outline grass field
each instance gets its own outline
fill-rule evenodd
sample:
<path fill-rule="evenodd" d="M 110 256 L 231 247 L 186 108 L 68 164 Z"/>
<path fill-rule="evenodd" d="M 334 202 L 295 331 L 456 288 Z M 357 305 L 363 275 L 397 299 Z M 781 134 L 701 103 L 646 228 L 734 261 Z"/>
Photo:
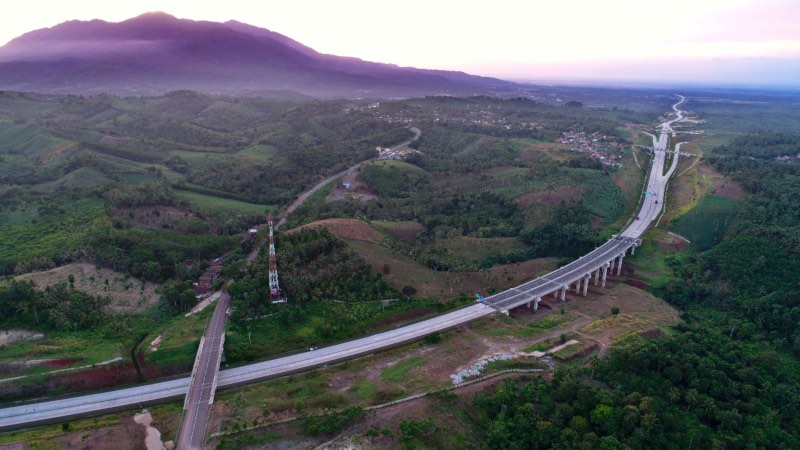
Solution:
<path fill-rule="evenodd" d="M 175 191 L 176 198 L 189 201 L 199 209 L 215 212 L 230 213 L 253 214 L 265 214 L 267 210 L 273 210 L 275 206 L 269 205 L 262 205 L 245 202 L 202 194 L 189 191 Z"/>
<path fill-rule="evenodd" d="M 63 141 L 53 136 L 38 126 L 33 124 L 16 125 L 10 122 L 0 122 L 0 153 L 12 152 L 15 153 L 22 153 L 29 156 L 37 155 Z"/>
<path fill-rule="evenodd" d="M 0 363 L 6 363 L 18 361 L 39 360 L 45 359 L 50 360 L 75 360 L 72 364 L 60 368 L 89 365 L 109 360 L 117 356 L 126 356 L 118 343 L 96 333 L 86 332 L 72 333 L 48 333 L 44 338 L 31 341 L 21 342 L 0 348 Z M 50 370 L 41 365 L 35 365 L 26 370 L 24 374 L 39 373 Z"/>
<path fill-rule="evenodd" d="M 502 254 L 520 247 L 523 245 L 517 238 L 510 237 L 502 238 L 482 238 L 467 236 L 456 236 L 449 239 L 439 241 L 436 245 L 437 249 L 442 250 L 456 258 L 461 259 L 468 264 L 477 264 L 488 257 Z"/>
<path fill-rule="evenodd" d="M 162 336 L 162 341 L 156 351 L 148 351 L 146 360 L 163 364 L 176 362 L 181 363 L 191 362 L 194 358 L 199 341 L 204 332 L 209 318 L 213 313 L 216 302 L 202 311 L 187 318 L 183 314 L 175 317 L 157 331 L 150 333 L 143 341 L 142 345 L 143 349 L 158 336 Z"/>
<path fill-rule="evenodd" d="M 355 250 L 372 265 L 374 272 L 378 273 L 382 271 L 384 264 L 389 265 L 390 273 L 382 277 L 393 287 L 401 289 L 408 284 L 417 290 L 417 296 L 429 298 L 451 298 L 457 296 L 461 286 L 453 286 L 453 281 L 449 274 L 444 272 L 436 272 L 406 256 L 397 253 L 390 249 L 377 244 L 361 241 L 347 240 L 348 246 Z M 452 285 L 454 294 L 449 294 Z"/>
<path fill-rule="evenodd" d="M 258 144 L 246 148 L 238 152 L 238 155 L 254 157 L 265 161 L 270 159 L 277 151 L 276 147 L 269 145 Z"/>
<path fill-rule="evenodd" d="M 69 422 L 69 426 L 66 431 L 62 424 L 53 425 L 49 425 L 42 427 L 0 434 L 0 447 L 13 449 L 17 448 L 45 449 L 49 448 L 58 449 L 60 444 L 53 439 L 76 432 L 97 430 L 102 427 L 119 424 L 122 419 L 118 416 L 113 416 L 109 415 L 104 417 L 80 420 Z M 13 443 L 27 443 L 27 447 L 23 447 L 23 444 L 18 447 Z M 7 447 L 3 444 L 13 444 Z"/>
<path fill-rule="evenodd" d="M 412 369 L 425 365 L 425 360 L 419 357 L 415 357 L 399 362 L 392 366 L 385 369 L 381 372 L 381 381 L 399 382 L 405 380 Z"/>
<path fill-rule="evenodd" d="M 412 244 L 416 241 L 416 237 L 426 229 L 419 223 L 411 221 L 400 221 L 396 222 L 386 221 L 371 221 L 371 225 L 377 230 L 390 236 L 395 239 Z"/>
<path fill-rule="evenodd" d="M 107 176 L 95 169 L 91 168 L 81 167 L 53 181 L 39 184 L 35 186 L 37 190 L 48 192 L 54 192 L 62 190 L 79 189 L 100 185 L 112 181 Z"/>
<path fill-rule="evenodd" d="M 385 168 L 393 168 L 407 174 L 420 175 L 427 174 L 427 171 L 415 165 L 401 161 L 393 160 L 380 160 L 371 164 L 376 165 Z"/>
<path fill-rule="evenodd" d="M 671 222 L 670 230 L 690 240 L 693 247 L 701 251 L 709 249 L 722 240 L 725 232 L 733 221 L 740 201 L 715 195 L 709 195 L 701 199 L 697 205 L 686 214 Z"/>
<path fill-rule="evenodd" d="M 639 280 L 650 285 L 656 284 L 667 279 L 671 275 L 671 270 L 667 263 L 667 257 L 680 256 L 685 253 L 669 253 L 663 250 L 659 243 L 668 240 L 670 236 L 662 229 L 650 229 L 644 235 L 642 245 L 633 256 L 625 259 L 635 266 L 635 277 Z"/>

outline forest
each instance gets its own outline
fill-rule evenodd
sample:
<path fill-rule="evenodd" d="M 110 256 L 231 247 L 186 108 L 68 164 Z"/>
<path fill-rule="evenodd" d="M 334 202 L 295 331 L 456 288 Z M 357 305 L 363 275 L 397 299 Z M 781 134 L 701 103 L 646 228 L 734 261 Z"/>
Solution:
<path fill-rule="evenodd" d="M 676 335 L 632 344 L 614 351 L 606 361 L 594 360 L 587 368 L 559 370 L 550 383 L 539 378 L 508 381 L 494 393 L 476 398 L 474 405 L 480 412 L 471 413 L 476 426 L 485 431 L 486 447 L 504 449 L 590 448 L 607 449 L 690 449 L 796 448 L 800 443 L 800 422 L 796 413 L 800 398 L 797 361 L 770 349 L 765 349 L 745 338 L 730 339 L 727 328 L 702 317 L 689 316 L 684 324 L 678 327 Z"/>
<path fill-rule="evenodd" d="M 773 159 L 778 155 L 785 155 L 788 150 L 800 148 L 800 136 L 764 133 L 743 136 L 726 145 L 715 148 L 709 160 L 718 170 L 730 176 L 749 194 L 739 209 L 735 222 L 719 245 L 707 252 L 693 256 L 686 261 L 673 261 L 674 278 L 656 291 L 667 300 L 683 308 L 698 306 L 724 311 L 735 323 L 731 332 L 749 334 L 791 351 L 800 357 L 800 328 L 797 324 L 800 317 L 800 284 L 796 275 L 800 269 L 800 163 Z"/>

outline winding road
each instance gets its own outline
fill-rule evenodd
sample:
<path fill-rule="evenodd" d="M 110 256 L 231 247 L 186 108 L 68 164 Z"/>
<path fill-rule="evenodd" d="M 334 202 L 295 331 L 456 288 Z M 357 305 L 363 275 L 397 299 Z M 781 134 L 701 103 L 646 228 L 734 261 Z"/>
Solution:
<path fill-rule="evenodd" d="M 286 210 L 284 214 L 278 222 L 275 228 L 277 230 L 285 223 L 287 216 L 299 207 L 312 195 L 326 185 L 365 165 L 378 159 L 376 155 L 375 157 L 362 161 L 336 174 L 330 176 L 321 181 L 310 189 L 301 194 Z M 421 130 L 415 127 L 409 129 L 415 134 L 412 138 L 393 147 L 389 151 L 394 151 L 407 146 L 420 138 L 421 134 Z"/>

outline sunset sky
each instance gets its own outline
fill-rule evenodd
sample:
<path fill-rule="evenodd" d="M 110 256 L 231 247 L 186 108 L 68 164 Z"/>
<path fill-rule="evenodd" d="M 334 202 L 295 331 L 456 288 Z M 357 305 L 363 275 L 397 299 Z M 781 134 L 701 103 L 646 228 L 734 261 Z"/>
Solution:
<path fill-rule="evenodd" d="M 212 2 L 175 0 L 92 0 L 54 1 L 29 0 L 16 3 L 0 16 L 0 44 L 24 33 L 74 19 L 121 21 L 149 11 L 163 11 L 181 18 L 218 21 L 233 19 L 282 33 L 322 52 L 408 66 L 460 70 L 518 80 L 544 81 L 549 80 L 644 82 L 653 81 L 739 84 L 800 85 L 800 0 L 675 0 L 663 3 L 650 0 L 548 0 L 474 2 L 423 0 L 388 2 L 372 0 L 311 1 L 229 0 Z"/>

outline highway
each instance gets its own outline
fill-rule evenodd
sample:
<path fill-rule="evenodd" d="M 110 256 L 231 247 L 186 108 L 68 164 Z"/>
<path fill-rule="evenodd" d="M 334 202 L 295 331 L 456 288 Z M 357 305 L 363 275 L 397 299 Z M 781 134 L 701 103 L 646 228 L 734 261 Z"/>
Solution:
<path fill-rule="evenodd" d="M 582 283 L 584 296 L 590 279 L 594 278 L 596 285 L 602 277 L 603 284 L 609 270 L 616 264 L 618 274 L 625 252 L 632 250 L 640 244 L 640 237 L 659 216 L 663 209 L 665 194 L 669 178 L 677 167 L 680 147 L 682 143 L 677 144 L 669 171 L 664 175 L 664 167 L 670 135 L 675 135 L 672 125 L 683 120 L 683 112 L 678 108 L 686 99 L 680 95 L 680 100 L 672 106 L 676 117 L 659 125 L 660 133 L 658 137 L 652 135 L 654 155 L 645 190 L 638 212 L 628 223 L 621 233 L 586 255 L 573 262 L 545 275 L 485 299 L 487 305 L 504 312 L 522 305 L 538 304 L 542 297 L 551 294 L 558 295 L 563 299 L 564 294 L 572 283 L 577 283 L 576 293 Z"/>
<path fill-rule="evenodd" d="M 198 449 L 202 447 L 216 388 L 225 335 L 225 324 L 230 303 L 230 295 L 224 290 L 209 321 L 197 353 L 190 384 L 186 393 L 181 425 L 179 429 L 177 440 L 177 449 Z"/>
<path fill-rule="evenodd" d="M 229 387 L 281 376 L 331 364 L 413 341 L 433 332 L 448 329 L 491 314 L 527 304 L 547 294 L 561 294 L 562 298 L 568 286 L 574 282 L 583 283 L 584 294 L 592 273 L 599 284 L 601 270 L 604 281 L 607 271 L 621 266 L 623 256 L 639 244 L 641 235 L 661 211 L 664 197 L 668 176 L 672 174 L 677 164 L 678 152 L 674 153 L 672 165 L 667 175 L 663 174 L 667 143 L 670 134 L 675 134 L 670 125 L 684 118 L 678 107 L 684 99 L 672 106 L 678 117 L 661 125 L 660 138 L 654 138 L 654 156 L 646 189 L 654 195 L 645 194 L 636 219 L 632 219 L 621 233 L 583 257 L 552 272 L 487 298 L 483 302 L 453 312 L 399 328 L 327 347 L 239 367 L 218 371 L 217 387 Z M 189 390 L 189 377 L 147 384 L 105 392 L 15 406 L 0 409 L 0 430 L 4 430 L 98 413 L 130 409 L 185 396 Z M 178 443 L 187 443 L 187 448 L 201 442 L 204 437 L 208 413 L 193 406 L 213 401 L 213 382 L 206 378 L 200 382 L 200 389 L 193 388 L 186 400 L 186 418 L 195 413 L 194 431 L 181 432 Z M 214 330 L 204 338 L 199 358 L 205 357 L 209 364 L 196 364 L 194 374 L 215 372 L 211 356 L 216 345 L 221 346 L 225 319 L 216 313 L 227 311 L 219 304 L 208 326 Z M 216 335 L 221 336 L 218 342 L 212 338 Z"/>

